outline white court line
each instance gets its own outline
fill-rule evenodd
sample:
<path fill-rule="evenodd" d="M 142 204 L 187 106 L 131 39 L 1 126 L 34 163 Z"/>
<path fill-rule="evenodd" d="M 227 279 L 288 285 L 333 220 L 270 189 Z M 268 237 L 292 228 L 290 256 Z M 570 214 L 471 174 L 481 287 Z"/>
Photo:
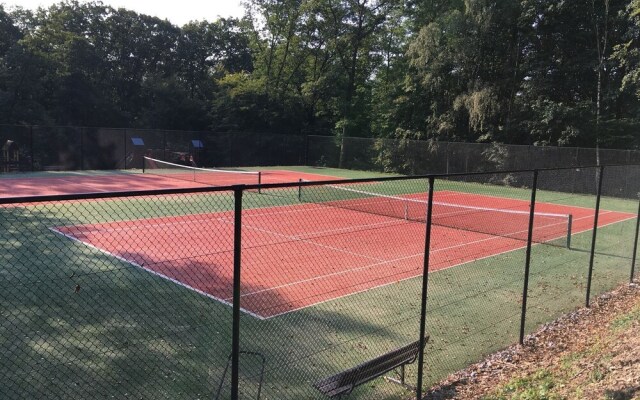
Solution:
<path fill-rule="evenodd" d="M 241 297 L 247 297 L 266 292 L 283 288 L 290 287 L 327 278 L 333 277 L 363 270 L 405 260 L 424 255 L 424 253 L 422 252 L 390 260 L 385 260 L 375 263 L 336 272 L 319 276 L 316 276 L 298 281 L 280 285 L 243 294 Z"/>
<path fill-rule="evenodd" d="M 100 226 L 107 224 L 134 223 L 141 220 L 124 220 L 104 223 L 102 224 L 87 224 L 78 226 L 88 228 L 84 231 L 94 232 L 92 231 L 113 233 L 114 232 L 139 230 L 144 228 L 155 227 L 159 228 L 175 226 L 193 223 L 207 223 L 218 219 L 218 214 L 233 213 L 233 210 L 213 212 L 161 217 L 154 217 L 149 219 L 164 219 L 169 220 L 166 222 L 160 222 L 149 224 L 138 225 L 108 228 L 103 228 Z M 283 214 L 309 211 L 309 207 L 292 209 L 291 205 L 287 206 L 275 206 L 278 207 L 289 207 L 289 210 L 282 212 L 258 214 L 251 215 L 252 218 L 255 215 L 269 216 Z M 187 221 L 177 221 L 177 219 L 184 219 L 192 216 L 200 216 L 201 218 L 190 219 Z M 254 209 L 243 210 L 245 214 L 246 212 Z M 312 210 L 316 208 L 320 209 L 320 207 L 313 207 Z M 212 216 L 207 219 L 206 216 Z M 147 221 L 147 218 L 141 221 Z"/>
<path fill-rule="evenodd" d="M 260 232 L 274 235 L 283 238 L 288 239 L 288 242 L 277 243 L 273 243 L 276 244 L 289 243 L 293 241 L 299 241 L 317 246 L 328 249 L 340 252 L 361 258 L 366 258 L 370 260 L 377 261 L 385 261 L 381 259 L 354 252 L 323 244 L 315 242 L 311 240 L 283 234 L 252 226 L 242 223 L 242 229 L 246 228 L 254 230 Z M 232 220 L 227 221 L 221 218 L 220 221 L 226 223 L 233 224 Z M 271 245 L 270 243 L 265 245 Z"/>
<path fill-rule="evenodd" d="M 296 237 L 309 239 L 313 238 L 327 234 L 333 234 L 350 233 L 357 232 L 361 230 L 365 229 L 374 229 L 380 227 L 384 227 L 407 224 L 407 221 L 403 220 L 394 219 L 392 220 L 376 223 L 360 225 L 356 225 L 349 227 L 341 228 L 330 230 L 319 231 L 315 231 L 305 235 L 295 235 Z"/>
<path fill-rule="evenodd" d="M 91 248 L 139 268 L 191 290 L 229 306 L 233 306 L 226 299 L 222 299 L 170 277 L 147 268 L 137 263 L 107 251 L 62 232 L 54 228 L 49 229 L 72 240 L 83 244 Z M 349 253 L 355 256 L 367 258 L 379 262 L 374 264 L 350 270 L 341 271 L 338 273 L 330 274 L 284 285 L 242 295 L 243 297 L 284 287 L 297 285 L 305 282 L 305 281 L 321 279 L 336 274 L 344 274 L 358 270 L 386 264 L 423 255 L 423 252 L 393 260 L 384 260 L 366 256 L 358 253 L 346 251 L 306 240 L 300 239 L 295 239 L 339 251 Z M 265 317 L 245 309 L 241 309 L 241 311 L 260 320 L 265 320 L 330 301 L 332 301 L 374 289 L 411 279 L 421 276 L 421 274 L 376 286 L 374 286 L 342 296 L 332 298 L 319 302 Z M 433 253 L 448 250 L 473 244 L 480 242 L 499 239 L 504 239 L 504 237 L 498 236 L 491 236 L 487 238 L 431 251 Z M 522 247 L 517 248 L 456 264 L 447 267 L 441 268 L 434 272 L 451 268 L 503 254 L 522 249 Z M 623 220 L 616 221 L 599 226 L 599 228 L 626 221 L 635 217 L 635 215 L 628 214 L 632 216 Z M 268 231 L 264 232 L 285 237 L 296 238 Z M 594 215 L 589 215 L 575 219 L 578 220 L 595 217 Z M 614 212 L 612 211 L 602 210 L 601 215 Z M 524 230 L 512 233 L 512 235 L 526 231 Z M 308 208 L 295 211 L 308 211 Z M 250 230 L 258 228 L 247 226 Z M 278 207 L 291 207 L 291 205 L 286 205 Z M 272 215 L 270 212 L 262 215 Z M 586 228 L 585 230 L 577 233 L 588 231 Z M 223 222 L 229 222 L 222 219 Z"/>
<path fill-rule="evenodd" d="M 67 238 L 75 242 L 80 243 L 88 247 L 104 254 L 115 258 L 159 277 L 167 280 L 180 286 L 194 291 L 206 297 L 217 301 L 228 306 L 232 307 L 233 305 L 224 299 L 214 296 L 209 293 L 196 288 L 174 278 L 172 278 L 164 274 L 151 270 L 136 262 L 125 258 L 98 247 L 57 230 L 56 228 L 50 227 L 50 230 Z M 265 320 L 265 318 L 260 315 L 245 309 L 241 308 L 241 311 L 260 320 Z"/>
<path fill-rule="evenodd" d="M 151 227 L 158 228 L 176 226 L 194 223 L 206 223 L 218 218 L 201 218 L 191 219 L 187 221 L 176 221 L 171 219 L 175 218 L 188 218 L 185 214 L 184 216 L 153 217 L 159 219 L 170 219 L 168 222 L 161 222 L 139 226 L 120 227 L 108 228 L 93 227 L 92 224 L 82 225 L 80 226 L 92 226 L 85 231 L 111 232 L 133 231 Z M 252 211 L 262 210 L 262 208 L 258 208 L 243 210 L 244 215 L 248 217 L 271 216 L 304 212 L 311 210 L 331 208 L 336 208 L 329 205 L 306 203 L 301 205 L 297 204 L 293 204 L 269 207 L 272 208 L 284 208 L 284 211 L 272 212 L 265 213 Z M 221 211 L 212 213 L 189 214 L 189 216 L 202 216 L 215 215 L 220 213 L 233 212 L 231 211 Z M 450 193 L 455 195 L 470 196 L 475 196 L 472 194 L 445 190 L 439 193 Z M 525 204 L 529 203 L 525 200 L 507 198 L 507 200 L 520 202 Z M 323 232 L 312 232 L 312 234 L 332 233 L 331 229 Z M 495 196 L 484 195 L 479 196 L 502 199 L 506 198 Z M 592 210 L 586 207 L 559 205 L 565 207 L 582 208 Z M 135 220 L 126 220 L 124 221 L 117 221 L 125 223 L 137 221 Z M 409 197 L 397 197 L 400 199 L 414 200 Z M 551 203 L 537 203 L 540 204 L 545 204 L 556 205 Z M 610 212 L 605 209 L 600 212 Z M 627 213 L 620 213 L 623 214 L 631 214 Z M 108 223 L 113 224 L 114 222 Z"/>
<path fill-rule="evenodd" d="M 308 305 L 303 306 L 280 313 L 262 317 L 266 320 L 301 310 L 310 307 L 349 297 L 358 294 L 366 292 L 373 289 L 377 289 L 420 277 L 423 275 L 421 273 L 417 275 L 386 283 L 376 286 L 369 287 L 358 291 L 351 292 L 342 296 L 334 297 Z M 490 258 L 495 257 L 520 250 L 527 246 L 522 246 L 516 248 L 467 261 L 440 268 L 434 271 L 428 272 L 431 274 L 437 272 L 446 270 Z M 598 226 L 598 229 L 635 218 L 635 216 L 623 220 L 611 222 L 611 223 Z M 489 240 L 499 239 L 503 237 L 492 237 L 486 239 Z M 445 249 L 438 249 L 430 252 L 431 254 Z M 575 234 L 587 232 L 590 229 L 586 229 Z M 578 218 L 580 219 L 592 217 L 594 215 Z M 532 246 L 542 245 L 544 243 L 536 243 Z M 470 243 L 464 243 L 459 246 L 465 246 Z M 420 253 L 421 256 L 424 253 Z"/>
<path fill-rule="evenodd" d="M 165 161 L 157 159 L 150 157 L 144 156 L 145 159 L 150 160 L 154 162 L 175 167 L 182 173 L 206 172 L 211 173 L 221 173 L 223 174 L 228 173 L 232 175 L 235 174 L 245 174 L 255 176 L 257 177 L 259 175 L 259 171 L 246 171 L 228 170 L 209 168 L 203 168 L 199 167 L 187 166 Z M 165 170 L 168 168 L 147 168 L 146 171 L 152 171 Z M 167 176 L 160 174 L 155 174 L 152 172 L 148 172 L 149 174 L 154 175 Z"/>
<path fill-rule="evenodd" d="M 510 200 L 523 202 L 529 205 L 530 201 L 514 198 L 507 198 L 493 195 L 483 194 L 477 194 L 462 192 L 452 191 L 448 190 L 444 190 L 439 193 L 448 193 L 470 197 L 475 196 L 479 196 L 498 199 L 505 200 Z M 572 208 L 582 209 L 587 210 L 594 211 L 594 208 L 583 206 L 578 206 L 556 203 L 552 203 L 544 201 L 536 201 L 536 206 L 543 204 L 545 205 L 565 207 Z M 631 213 L 618 211 L 604 210 L 601 209 L 600 211 L 611 212 L 615 212 L 620 214 L 631 215 L 636 215 Z M 588 194 L 586 195 L 580 194 L 572 194 L 578 196 L 596 196 Z M 543 189 L 539 189 L 543 191 Z"/>
<path fill-rule="evenodd" d="M 390 219 L 390 220 L 374 224 L 356 225 L 346 228 L 341 228 L 334 230 L 311 232 L 307 235 L 286 235 L 264 229 L 253 227 L 247 224 L 243 224 L 243 227 L 282 237 L 284 241 L 263 244 L 260 246 L 271 246 L 296 241 L 300 241 L 337 251 L 349 254 L 356 257 L 369 259 L 375 261 L 383 261 L 381 259 L 354 252 L 352 252 L 331 246 L 325 245 L 311 241 L 309 236 L 318 237 L 322 234 L 329 234 L 333 235 L 346 233 L 350 233 L 377 227 L 399 225 L 398 219 Z M 148 227 L 163 227 L 189 224 L 194 221 L 197 223 L 209 223 L 216 221 L 233 225 L 233 220 L 216 217 L 217 218 L 199 219 L 188 221 L 172 221 L 165 223 L 149 224 L 135 227 L 135 229 L 129 229 L 126 227 L 102 229 L 98 228 L 83 231 L 92 233 L 96 231 L 100 233 L 105 232 L 111 233 L 115 232 L 139 230 Z M 222 249 L 213 253 L 201 254 L 196 254 L 191 257 L 183 257 L 184 258 L 202 257 L 208 255 L 231 251 L 233 249 Z M 243 247 L 244 250 L 255 248 L 256 246 Z M 175 261 L 175 259 L 167 259 L 162 262 L 170 262 Z M 201 215 L 215 215 L 215 213 Z M 407 221 L 401 221 L 402 225 Z M 85 234 L 81 230 L 79 234 Z M 298 210 L 301 211 L 309 211 L 307 210 Z M 74 230 L 70 230 L 72 234 Z"/>
<path fill-rule="evenodd" d="M 193 219 L 186 221 L 175 221 L 161 222 L 149 224 L 146 224 L 147 219 L 139 220 L 126 220 L 110 222 L 103 224 L 94 225 L 92 224 L 71 226 L 74 227 L 86 228 L 77 230 L 81 233 L 84 232 L 94 233 L 92 232 L 109 233 L 113 233 L 125 231 L 128 232 L 142 230 L 149 230 L 147 228 L 159 228 L 193 224 L 200 224 L 209 223 L 212 221 L 217 219 L 217 217 L 210 218 L 203 218 Z M 102 228 L 101 226 L 107 224 L 125 224 L 125 226 L 121 226 L 110 228 Z M 160 218 L 175 219 L 179 218 L 183 219 L 189 216 L 185 215 L 183 216 L 159 217 Z M 196 215 L 214 215 L 217 213 L 211 213 L 203 214 L 205 213 Z M 142 220 L 142 225 L 137 224 L 135 223 Z M 133 226 L 126 226 L 126 224 L 133 224 Z"/>
<path fill-rule="evenodd" d="M 56 178 L 55 177 L 52 179 L 58 179 L 59 181 L 68 183 L 74 185 L 79 185 L 79 182 L 75 180 L 62 177 Z M 92 185 L 91 188 L 90 192 L 80 192 L 80 194 L 85 193 L 95 192 L 102 193 L 107 192 L 110 190 L 107 188 L 102 189 L 98 188 L 94 188 Z M 86 186 L 86 184 L 82 184 L 80 183 L 81 186 Z"/>
<path fill-rule="evenodd" d="M 331 201 L 329 204 L 338 204 L 343 203 L 360 205 L 359 204 L 367 205 L 371 203 L 378 206 L 381 202 L 384 206 L 390 202 L 399 202 L 407 208 L 411 204 L 416 204 L 425 209 L 422 214 L 426 219 L 426 211 L 428 207 L 428 200 L 416 199 L 409 195 L 390 195 L 375 193 L 357 189 L 328 185 L 330 187 L 340 190 L 368 196 L 367 198 L 359 199 L 361 202 L 351 202 L 351 199 Z M 434 207 L 445 207 L 462 210 L 455 212 L 451 212 L 446 214 L 438 213 L 439 217 L 443 215 L 446 217 L 452 215 L 467 214 L 471 211 L 488 212 L 498 212 L 508 214 L 512 214 L 529 215 L 529 210 L 526 209 L 522 210 L 517 210 L 513 207 L 493 208 L 474 205 L 464 204 L 447 203 L 434 199 L 433 204 Z M 561 214 L 541 212 L 536 212 L 536 215 L 552 217 L 568 217 L 568 214 Z"/>
<path fill-rule="evenodd" d="M 250 296 L 254 294 L 266 292 L 309 282 L 314 281 L 358 271 L 404 260 L 419 256 L 424 255 L 424 252 L 420 252 L 412 255 L 389 260 L 380 260 L 380 262 L 376 263 L 336 272 L 324 275 L 317 276 L 299 281 L 293 282 L 270 288 L 262 289 L 257 291 L 244 294 L 240 297 Z M 514 238 L 501 236 L 497 236 L 484 233 L 480 233 L 478 234 L 488 235 L 489 237 L 468 242 L 460 243 L 455 245 L 437 249 L 430 251 L 430 254 L 446 251 L 458 248 L 498 239 L 506 239 L 521 242 L 522 240 Z M 526 230 L 518 231 L 508 234 L 511 235 L 515 235 L 521 233 L 528 232 L 528 227 Z M 447 227 L 449 229 L 465 231 L 463 229 L 459 229 Z M 555 240 L 563 237 L 552 238 L 548 240 Z M 554 226 L 552 225 L 546 225 L 545 227 Z"/>
<path fill-rule="evenodd" d="M 181 216 L 163 217 L 158 218 L 167 219 L 170 221 L 147 224 L 143 220 L 142 224 L 136 223 L 140 220 L 126 220 L 106 223 L 108 224 L 125 224 L 129 223 L 134 226 L 121 226 L 108 228 L 104 228 L 99 225 L 95 225 L 89 224 L 72 227 L 80 227 L 76 230 L 81 234 L 98 232 L 99 233 L 108 233 L 127 232 L 144 230 L 147 231 L 151 228 L 156 228 L 160 229 L 175 226 L 201 224 L 208 224 L 214 221 L 219 221 L 222 219 L 217 214 L 233 212 L 231 211 L 222 211 L 224 212 L 213 213 L 193 214 Z M 307 237 L 311 237 L 328 234 L 338 234 L 347 232 L 354 232 L 360 230 L 382 226 L 406 223 L 406 220 L 402 220 L 396 218 L 392 219 L 370 224 L 354 225 L 348 227 L 319 231 L 305 232 L 305 235 L 298 235 L 290 236 L 300 239 Z M 319 207 L 292 210 L 288 213 L 306 212 L 317 209 L 325 209 Z M 261 216 L 271 216 L 281 214 L 287 214 L 286 210 L 285 212 L 261 214 L 255 214 Z M 176 220 L 187 218 L 192 215 L 199 215 L 203 217 L 194 219 L 182 220 Z M 248 215 L 243 218 L 253 217 L 256 215 Z M 392 217 L 378 216 L 381 218 L 390 218 Z M 204 216 L 212 216 L 209 218 L 204 218 Z"/>

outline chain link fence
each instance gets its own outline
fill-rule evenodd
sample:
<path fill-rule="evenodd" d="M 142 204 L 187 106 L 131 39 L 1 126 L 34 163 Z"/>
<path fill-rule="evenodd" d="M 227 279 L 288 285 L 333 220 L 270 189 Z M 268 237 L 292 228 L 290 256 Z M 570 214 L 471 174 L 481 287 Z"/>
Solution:
<path fill-rule="evenodd" d="M 450 373 L 520 340 L 544 323 L 637 276 L 634 268 L 638 236 L 638 165 L 615 166 L 401 177 L 261 185 L 259 193 L 253 185 L 192 190 L 184 189 L 117 194 L 52 196 L 38 199 L 0 199 L 0 301 L 1 398 L 12 399 L 37 398 L 260 399 L 320 399 L 351 391 L 351 398 L 381 399 L 414 397 Z"/>
<path fill-rule="evenodd" d="M 48 171 L 141 169 L 144 155 L 163 160 L 188 165 L 195 163 L 200 166 L 215 167 L 242 166 L 304 165 L 306 137 L 265 133 L 230 132 L 200 132 L 133 129 L 28 126 L 0 125 L 0 148 L 11 142 L 12 152 L 3 152 L 0 161 L 2 172 L 25 171 Z"/>
<path fill-rule="evenodd" d="M 143 155 L 179 164 L 211 167 L 268 166 L 302 165 L 418 175 L 481 172 L 486 171 L 555 168 L 586 165 L 633 164 L 640 163 L 640 150 L 626 150 L 559 147 L 380 139 L 348 137 L 340 140 L 332 136 L 281 135 L 272 133 L 168 131 L 164 130 L 0 125 L 0 145 L 5 146 L 9 140 L 14 151 L 2 153 L 0 161 L 3 172 L 19 171 L 74 170 L 109 170 L 142 168 Z M 621 179 L 640 178 L 629 170 L 627 174 L 619 174 Z"/>
<path fill-rule="evenodd" d="M 341 140 L 331 136 L 308 136 L 307 165 L 313 166 L 399 173 L 409 175 L 464 173 L 503 170 L 558 168 L 572 166 L 618 164 L 634 164 L 640 162 L 640 150 L 595 149 L 591 148 L 538 146 L 472 143 L 400 140 L 348 137 Z"/>

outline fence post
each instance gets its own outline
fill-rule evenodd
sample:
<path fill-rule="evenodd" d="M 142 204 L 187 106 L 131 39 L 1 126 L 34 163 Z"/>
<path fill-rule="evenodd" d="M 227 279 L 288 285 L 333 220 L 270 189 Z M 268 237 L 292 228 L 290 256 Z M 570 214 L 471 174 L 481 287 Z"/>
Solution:
<path fill-rule="evenodd" d="M 84 142 L 85 130 L 88 129 L 84 127 L 80 127 L 79 129 L 79 133 L 80 153 L 80 170 L 84 170 L 84 155 L 85 151 L 84 146 Z"/>
<path fill-rule="evenodd" d="M 305 135 L 304 146 L 304 164 L 305 166 L 309 166 L 309 134 Z"/>
<path fill-rule="evenodd" d="M 594 225 L 593 227 L 589 266 L 585 306 L 590 308 L 590 295 L 594 261 L 596 243 L 599 212 L 602 188 L 603 176 L 604 170 L 604 166 L 600 166 L 597 171 L 598 171 L 598 185 L 596 203 L 594 221 Z"/>
<path fill-rule="evenodd" d="M 235 144 L 235 139 L 237 135 L 238 134 L 234 134 L 228 133 L 229 141 L 229 166 L 237 166 L 235 162 L 237 159 L 235 152 L 236 147 Z"/>
<path fill-rule="evenodd" d="M 33 125 L 29 125 L 29 138 L 30 136 L 29 142 L 30 146 L 31 170 L 33 172 L 35 172 L 35 163 L 34 144 Z"/>
<path fill-rule="evenodd" d="M 640 201 L 639 199 L 638 206 L 638 213 L 637 217 L 635 235 L 633 250 L 632 261 L 630 279 L 630 283 L 633 283 L 635 272 L 635 265 L 637 253 L 637 247 L 638 239 L 640 224 Z"/>
<path fill-rule="evenodd" d="M 162 130 L 162 140 L 163 156 L 163 160 L 165 161 L 169 160 L 167 158 L 167 131 Z"/>
<path fill-rule="evenodd" d="M 522 346 L 524 342 L 525 328 L 529 281 L 531 253 L 533 232 L 535 207 L 536 201 L 537 184 L 539 171 L 536 168 L 533 172 L 533 178 L 531 194 L 528 233 L 525 264 L 525 271 L 522 300 L 521 317 L 519 342 Z"/>
<path fill-rule="evenodd" d="M 231 396 L 232 400 L 237 400 L 239 397 L 239 359 L 240 337 L 240 301 L 241 279 L 241 243 L 242 203 L 243 185 L 234 187 L 234 263 L 233 286 L 232 334 L 231 380 Z"/>
<path fill-rule="evenodd" d="M 124 145 L 124 170 L 128 169 L 127 168 L 127 159 L 128 155 L 127 150 L 127 130 L 126 127 L 123 131 L 123 135 L 124 139 L 123 141 Z"/>
<path fill-rule="evenodd" d="M 450 173 L 449 168 L 450 161 L 449 152 L 449 146 L 450 142 L 447 141 L 446 144 L 446 151 L 445 149 L 446 155 L 445 153 L 446 161 L 446 174 L 448 174 Z"/>
<path fill-rule="evenodd" d="M 345 155 L 345 132 L 343 127 L 343 130 L 341 140 L 339 158 L 338 164 L 338 168 L 342 169 L 343 167 Z"/>
<path fill-rule="evenodd" d="M 420 400 L 422 396 L 424 353 L 425 344 L 426 316 L 429 264 L 430 246 L 431 234 L 434 182 L 435 181 L 434 177 L 429 177 L 428 199 L 426 221 L 426 230 L 424 256 L 423 267 L 423 276 L 421 300 L 420 331 L 419 344 L 418 367 L 416 391 L 416 399 Z"/>

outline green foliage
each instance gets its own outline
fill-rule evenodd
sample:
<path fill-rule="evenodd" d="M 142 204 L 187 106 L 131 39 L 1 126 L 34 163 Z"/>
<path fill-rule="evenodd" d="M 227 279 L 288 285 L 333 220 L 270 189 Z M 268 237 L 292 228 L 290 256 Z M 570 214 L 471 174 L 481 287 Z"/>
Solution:
<path fill-rule="evenodd" d="M 509 399 L 518 400 L 559 400 L 563 398 L 550 392 L 556 384 L 554 377 L 548 370 L 540 370 L 531 376 L 519 378 L 517 378 L 498 390 L 496 394 L 483 397 L 483 400 L 505 400 Z"/>
<path fill-rule="evenodd" d="M 639 321 L 640 321 L 640 306 L 636 306 L 632 311 L 619 317 L 611 322 L 610 329 L 614 332 L 619 332 L 629 328 L 631 326 Z"/>
<path fill-rule="evenodd" d="M 632 31 L 622 1 L 611 1 L 608 11 L 602 2 L 594 2 L 593 7 L 571 2 L 550 3 L 524 0 L 518 2 L 468 1 L 438 14 L 433 21 L 424 26 L 409 47 L 410 64 L 417 74 L 420 84 L 428 94 L 432 113 L 425 118 L 427 136 L 439 139 L 556 145 L 594 145 L 600 131 L 595 110 L 600 106 L 601 120 L 616 120 L 632 116 L 637 107 L 637 99 L 622 95 L 619 90 L 622 84 L 617 61 L 607 58 L 616 44 Z M 606 57 L 602 87 L 597 86 L 597 75 L 594 71 L 600 53 Z M 598 91 L 602 100 L 596 103 Z"/>
<path fill-rule="evenodd" d="M 628 14 L 628 18 L 631 24 L 628 30 L 623 36 L 623 40 L 614 46 L 614 52 L 611 60 L 618 63 L 624 72 L 621 90 L 632 92 L 635 96 L 640 97 L 640 0 L 632 0 L 629 4 L 626 10 Z"/>
<path fill-rule="evenodd" d="M 251 0 L 243 20 L 193 21 L 179 28 L 164 20 L 122 9 L 115 9 L 98 2 L 82 3 L 68 0 L 34 11 L 0 8 L 0 123 L 37 123 L 148 127 L 179 129 L 232 129 L 317 134 L 350 137 L 370 136 L 403 140 L 407 137 L 434 140 L 572 146 L 639 147 L 637 129 L 640 106 L 640 0 L 598 0 L 591 2 L 543 2 L 536 0 L 497 1 L 493 0 L 420 1 L 378 0 Z M 409 164 L 392 169 L 412 170 Z"/>
<path fill-rule="evenodd" d="M 427 172 L 420 169 L 425 165 L 423 158 L 425 154 L 420 155 L 422 148 L 418 148 L 413 140 L 415 132 L 403 131 L 405 132 L 396 132 L 396 139 L 378 139 L 375 143 L 376 156 L 375 163 L 381 167 L 383 172 L 395 172 L 407 175 L 416 175 Z M 437 143 L 431 141 L 431 145 L 437 146 Z"/>

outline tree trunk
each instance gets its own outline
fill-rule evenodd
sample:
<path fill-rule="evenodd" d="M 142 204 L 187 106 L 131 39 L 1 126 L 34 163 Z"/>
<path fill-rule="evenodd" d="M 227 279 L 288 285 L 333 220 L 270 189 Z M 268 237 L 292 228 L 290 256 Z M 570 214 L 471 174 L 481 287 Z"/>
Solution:
<path fill-rule="evenodd" d="M 592 0 L 592 9 L 594 14 L 594 18 L 596 33 L 596 44 L 598 56 L 597 75 L 596 111 L 596 161 L 597 165 L 600 165 L 600 125 L 602 101 L 602 74 L 606 55 L 608 35 L 608 24 L 609 6 L 610 0 L 604 0 L 605 10 L 603 32 L 601 37 L 597 14 L 595 8 L 595 0 Z"/>

